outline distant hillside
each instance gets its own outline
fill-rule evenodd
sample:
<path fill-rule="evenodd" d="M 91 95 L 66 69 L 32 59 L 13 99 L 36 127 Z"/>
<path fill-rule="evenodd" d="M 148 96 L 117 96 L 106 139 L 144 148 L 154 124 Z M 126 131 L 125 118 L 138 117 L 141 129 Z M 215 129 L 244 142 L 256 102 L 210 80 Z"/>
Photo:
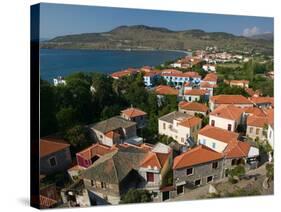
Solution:
<path fill-rule="evenodd" d="M 262 33 L 264 34 L 260 34 L 252 36 L 249 38 L 256 39 L 261 39 L 271 41 L 273 41 L 274 38 L 273 33 Z"/>
<path fill-rule="evenodd" d="M 100 33 L 87 33 L 81 34 L 60 36 L 40 44 L 42 48 L 60 48 L 83 49 L 124 49 L 136 49 L 140 50 L 151 49 L 164 49 L 180 50 L 204 48 L 207 46 L 216 46 L 225 50 L 235 50 L 264 52 L 272 54 L 273 46 L 272 41 L 264 40 L 257 40 L 222 32 L 205 32 L 202 30 L 194 30 L 174 31 L 164 28 L 159 28 L 140 25 L 134 26 L 120 26 L 108 32 Z"/>

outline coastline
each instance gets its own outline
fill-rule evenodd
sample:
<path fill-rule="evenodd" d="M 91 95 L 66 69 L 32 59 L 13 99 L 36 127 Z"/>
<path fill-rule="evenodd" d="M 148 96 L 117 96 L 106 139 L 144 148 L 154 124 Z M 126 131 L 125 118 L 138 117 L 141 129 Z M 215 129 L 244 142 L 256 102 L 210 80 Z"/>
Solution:
<path fill-rule="evenodd" d="M 131 52 L 135 51 L 136 52 L 138 51 L 143 52 L 147 51 L 148 52 L 157 51 L 162 52 L 160 51 L 174 52 L 185 53 L 183 54 L 189 55 L 193 52 L 184 50 L 168 49 L 132 49 L 113 49 L 107 48 L 109 49 L 104 49 L 86 48 L 44 48 L 40 47 L 40 50 L 56 50 L 81 50 L 98 51 L 118 51 Z"/>

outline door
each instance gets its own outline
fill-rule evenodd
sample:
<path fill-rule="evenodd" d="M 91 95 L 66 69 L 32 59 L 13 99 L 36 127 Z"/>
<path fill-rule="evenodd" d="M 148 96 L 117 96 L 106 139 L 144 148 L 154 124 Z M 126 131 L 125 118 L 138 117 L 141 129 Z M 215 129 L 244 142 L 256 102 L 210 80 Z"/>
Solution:
<path fill-rule="evenodd" d="M 168 200 L 170 197 L 169 191 L 164 191 L 166 192 L 162 192 L 162 201 Z"/>
<path fill-rule="evenodd" d="M 177 195 L 183 194 L 184 192 L 184 185 L 179 185 L 181 186 L 177 186 Z"/>

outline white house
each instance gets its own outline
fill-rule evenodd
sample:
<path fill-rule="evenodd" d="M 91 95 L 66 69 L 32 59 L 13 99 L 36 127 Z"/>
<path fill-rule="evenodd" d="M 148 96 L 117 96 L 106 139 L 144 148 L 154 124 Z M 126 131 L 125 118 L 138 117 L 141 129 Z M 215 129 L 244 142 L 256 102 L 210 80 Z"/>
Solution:
<path fill-rule="evenodd" d="M 217 127 L 230 131 L 236 131 L 237 128 L 239 124 L 242 124 L 244 110 L 241 108 L 236 107 L 232 105 L 221 105 L 209 114 L 209 125 L 214 126 L 212 127 Z"/>
<path fill-rule="evenodd" d="M 202 69 L 207 72 L 212 71 L 210 72 L 215 72 L 216 70 L 216 69 L 215 65 L 211 64 L 206 64 L 202 66 Z"/>
<path fill-rule="evenodd" d="M 210 82 L 201 81 L 200 85 L 200 89 L 205 90 L 207 91 L 209 96 L 213 96 L 213 91 L 216 86 L 216 85 L 208 83 Z"/>
<path fill-rule="evenodd" d="M 201 127 L 201 119 L 197 117 L 192 116 L 188 114 L 183 113 L 176 111 L 174 111 L 159 118 L 158 121 L 158 133 L 161 135 L 165 135 L 172 138 L 178 142 L 180 144 L 184 145 L 188 145 L 190 139 L 194 142 L 196 142 L 198 132 Z"/>
<path fill-rule="evenodd" d="M 160 75 L 160 73 L 155 71 L 150 71 L 152 72 L 145 72 L 143 76 L 144 83 L 146 87 L 152 87 L 157 79 Z"/>
<path fill-rule="evenodd" d="M 216 73 L 208 73 L 201 82 L 206 82 L 212 85 L 216 85 L 217 83 L 218 78 Z"/>
<path fill-rule="evenodd" d="M 200 103 L 196 102 L 189 102 L 181 101 L 178 106 L 179 112 L 181 112 L 186 113 L 191 115 L 195 115 L 195 113 L 197 113 L 201 114 L 205 116 L 207 115 L 209 109 L 208 108 L 205 104 Z"/>
<path fill-rule="evenodd" d="M 218 152 L 223 152 L 227 146 L 229 142 L 233 140 L 237 140 L 239 136 L 239 134 L 231 131 L 225 130 L 217 127 L 209 126 L 211 125 L 206 125 L 205 127 L 201 129 L 198 133 L 198 144 L 206 145 L 208 147 Z"/>
<path fill-rule="evenodd" d="M 184 99 L 189 102 L 199 101 L 206 98 L 208 94 L 208 92 L 206 90 L 202 89 L 191 89 L 193 90 L 188 90 L 184 91 Z"/>
<path fill-rule="evenodd" d="M 274 148 L 274 111 L 273 109 L 269 109 L 268 111 L 267 109 L 268 123 L 267 136 L 267 140 L 270 145 L 272 148 L 273 150 Z"/>
<path fill-rule="evenodd" d="M 184 73 L 180 71 L 172 69 L 167 69 L 162 71 L 161 76 L 169 83 L 173 83 L 175 87 L 176 86 L 182 86 L 187 82 L 200 83 L 201 79 L 201 76 L 196 72 L 184 72 Z"/>
<path fill-rule="evenodd" d="M 54 86 L 62 85 L 66 85 L 66 82 L 62 76 L 58 76 L 58 77 L 53 79 Z"/>

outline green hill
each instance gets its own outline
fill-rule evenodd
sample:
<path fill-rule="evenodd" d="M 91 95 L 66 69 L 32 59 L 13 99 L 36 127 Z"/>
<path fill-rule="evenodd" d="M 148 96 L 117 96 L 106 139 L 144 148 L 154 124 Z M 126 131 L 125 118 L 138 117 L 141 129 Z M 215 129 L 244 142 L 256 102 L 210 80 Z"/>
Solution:
<path fill-rule="evenodd" d="M 106 49 L 123 50 L 128 49 L 145 50 L 160 49 L 181 50 L 205 48 L 208 46 L 216 46 L 221 49 L 230 51 L 234 50 L 253 52 L 251 51 L 272 54 L 273 50 L 273 41 L 262 39 L 257 40 L 222 32 L 207 32 L 195 29 L 194 30 L 174 31 L 164 28 L 151 27 L 142 25 L 137 25 L 135 26 L 120 26 L 108 32 L 98 33 L 87 33 L 81 34 L 60 36 L 50 40 L 41 43 L 41 48 L 56 48 L 79 49 Z"/>

